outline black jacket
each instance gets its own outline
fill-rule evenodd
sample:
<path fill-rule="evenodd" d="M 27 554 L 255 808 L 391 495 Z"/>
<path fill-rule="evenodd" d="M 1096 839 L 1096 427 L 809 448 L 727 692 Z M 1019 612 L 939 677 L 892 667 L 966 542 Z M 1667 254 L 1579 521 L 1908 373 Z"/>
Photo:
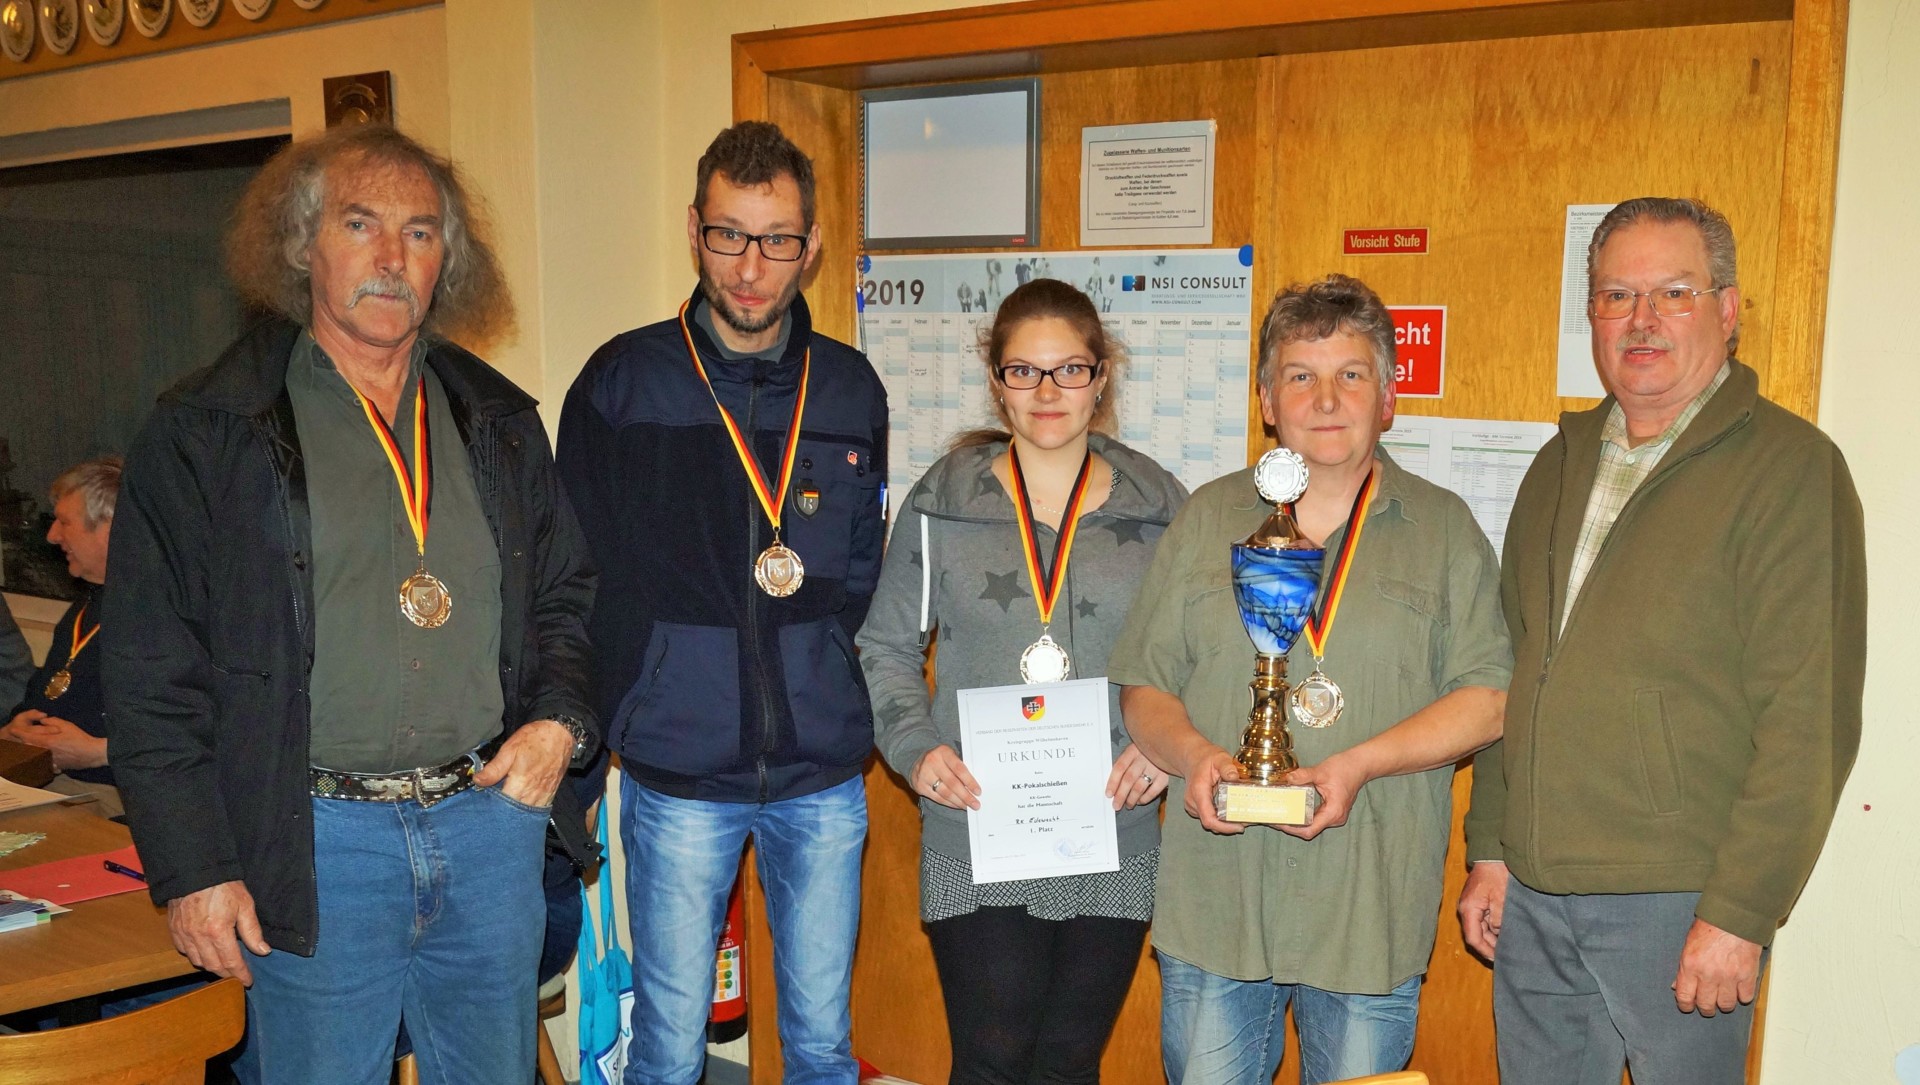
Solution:
<path fill-rule="evenodd" d="M 725 360 L 688 310 L 688 325 L 715 389 L 711 394 L 693 366 L 679 320 L 669 320 L 618 336 L 595 352 L 567 395 L 559 433 L 559 466 L 601 574 L 593 620 L 596 704 L 625 770 L 651 789 L 677 797 L 739 802 L 778 801 L 830 788 L 860 773 L 872 748 L 872 714 L 852 645 L 877 583 L 884 529 L 887 420 L 886 391 L 864 355 L 812 330 L 805 299 L 795 298 L 786 352 L 778 361 Z M 753 559 L 772 542 L 771 528 L 715 407 L 714 395 L 727 404 L 774 486 L 793 411 L 803 356 L 811 350 L 811 375 L 781 537 L 805 563 L 804 584 L 789 598 L 769 597 L 752 580 Z"/>
<path fill-rule="evenodd" d="M 163 395 L 127 460 L 108 558 L 113 591 L 101 636 L 114 766 L 156 903 L 234 879 L 246 882 L 268 941 L 277 948 L 310 956 L 319 936 L 308 784 L 310 711 L 308 678 L 314 650 L 311 536 L 304 466 L 284 374 L 300 329 L 279 320 L 251 329 L 210 368 L 193 373 Z M 590 724 L 585 624 L 594 584 L 577 526 L 555 474 L 535 401 L 474 356 L 450 344 L 434 343 L 426 360 L 445 388 L 501 558 L 503 734 L 531 721 L 565 714 Z"/>

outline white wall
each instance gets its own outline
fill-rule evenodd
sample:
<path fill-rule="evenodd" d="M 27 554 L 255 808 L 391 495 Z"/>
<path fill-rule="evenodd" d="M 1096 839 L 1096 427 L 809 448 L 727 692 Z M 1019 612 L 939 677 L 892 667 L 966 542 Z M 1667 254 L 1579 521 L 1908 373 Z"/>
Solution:
<path fill-rule="evenodd" d="M 1869 644 L 1863 744 L 1825 852 L 1795 912 L 1776 940 L 1762 1076 L 1763 1085 L 1920 1083 L 1920 783 L 1920 735 L 1913 672 L 1920 648 L 1913 616 L 1920 611 L 1920 587 L 1908 562 L 1920 537 L 1920 470 L 1910 439 L 1920 401 L 1920 323 L 1914 300 L 1920 293 L 1920 184 L 1920 9 L 1905 0 L 1853 0 L 1842 121 L 1837 210 L 1820 421 L 1846 453 L 1865 507 L 1869 566 Z M 1897 1054 L 1910 1047 L 1900 1078 L 1894 1073 Z"/>

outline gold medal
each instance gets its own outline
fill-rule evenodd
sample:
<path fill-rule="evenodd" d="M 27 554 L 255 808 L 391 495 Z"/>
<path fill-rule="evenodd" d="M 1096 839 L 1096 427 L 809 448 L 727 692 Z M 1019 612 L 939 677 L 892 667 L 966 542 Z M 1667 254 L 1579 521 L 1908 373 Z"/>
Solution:
<path fill-rule="evenodd" d="M 780 542 L 776 541 L 759 555 L 754 564 L 753 575 L 758 586 L 770 596 L 787 597 L 798 591 L 804 581 L 804 566 L 798 555 Z"/>
<path fill-rule="evenodd" d="M 70 690 L 73 680 L 71 668 L 78 657 L 100 630 L 101 626 L 97 624 L 83 635 L 81 629 L 84 616 L 91 601 L 91 596 L 81 605 L 75 614 L 71 632 L 69 656 L 65 664 L 51 676 L 44 690 L 44 696 L 50 700 L 56 700 Z"/>
<path fill-rule="evenodd" d="M 679 320 L 690 359 L 709 391 L 755 494 L 773 529 L 773 543 L 754 560 L 753 577 L 759 587 L 773 597 L 788 597 L 800 589 L 805 573 L 800 557 L 780 540 L 782 513 L 791 484 L 807 397 L 810 368 L 810 347 L 804 355 L 797 393 L 777 480 L 770 485 L 750 447 L 747 438 L 716 394 L 695 346 L 686 317 L 691 301 L 682 304 Z M 801 511 L 809 517 L 818 506 L 818 493 L 813 494 L 810 509 L 803 496 Z"/>
<path fill-rule="evenodd" d="M 1319 729 L 1332 725 L 1344 711 L 1344 695 L 1340 687 L 1316 667 L 1314 672 L 1291 689 L 1288 701 L 1288 715 L 1296 723 L 1305 727 Z"/>
<path fill-rule="evenodd" d="M 417 627 L 432 629 L 445 624 L 451 613 L 451 596 L 444 583 L 422 568 L 404 580 L 399 587 L 400 608 L 404 616 Z"/>
<path fill-rule="evenodd" d="M 413 435 L 413 469 L 411 477 L 392 432 L 367 399 L 355 389 L 356 395 L 396 478 L 420 562 L 416 571 L 400 583 L 398 594 L 401 615 L 417 627 L 430 630 L 445 624 L 451 613 L 450 593 L 443 582 L 425 570 L 425 540 L 428 533 L 432 473 L 425 385 L 423 376 L 417 379 Z"/>

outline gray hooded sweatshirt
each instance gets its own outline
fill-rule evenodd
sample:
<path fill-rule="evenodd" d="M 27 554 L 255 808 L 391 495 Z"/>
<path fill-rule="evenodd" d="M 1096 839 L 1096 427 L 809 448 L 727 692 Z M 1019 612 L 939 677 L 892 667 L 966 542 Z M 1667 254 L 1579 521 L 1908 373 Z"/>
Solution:
<path fill-rule="evenodd" d="M 876 745 L 889 766 L 905 777 L 926 753 L 944 743 L 966 758 L 960 740 L 957 689 L 1020 684 L 1019 656 L 1042 632 L 1011 499 L 989 467 L 1007 444 L 998 442 L 955 450 L 936 462 L 907 495 L 890 539 L 873 603 L 857 640 L 874 710 Z M 1082 517 L 1050 631 L 1072 660 L 1071 679 L 1101 677 L 1158 540 L 1188 495 L 1181 483 L 1149 457 L 1096 433 L 1089 443 L 1118 473 L 1111 495 L 1100 508 Z M 922 798 L 924 848 L 970 862 L 966 814 Z M 1154 850 L 1159 840 L 1158 803 L 1117 813 L 1119 854 L 1123 859 Z M 1111 747 L 1116 758 L 1130 742 L 1122 722 L 1116 685 L 1110 688 Z M 923 627 L 939 637 L 931 699 L 924 676 Z M 1037 524 L 1042 553 L 1051 558 L 1056 532 Z M 928 586 L 926 626 L 921 620 L 923 586 Z"/>

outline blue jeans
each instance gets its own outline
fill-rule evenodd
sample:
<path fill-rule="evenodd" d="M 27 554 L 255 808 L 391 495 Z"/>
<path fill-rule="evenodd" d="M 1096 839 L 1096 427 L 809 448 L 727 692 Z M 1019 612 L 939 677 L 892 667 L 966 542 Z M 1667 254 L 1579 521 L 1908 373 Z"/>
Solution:
<path fill-rule="evenodd" d="M 851 1054 L 850 986 L 860 900 L 860 865 L 867 824 L 864 782 L 859 776 L 823 792 L 768 804 L 730 803 L 672 798 L 650 790 L 621 774 L 622 825 L 635 985 L 633 1037 L 624 1085 L 696 1085 L 705 1063 L 705 1026 L 715 988 L 715 954 L 728 898 L 747 837 L 753 836 L 773 941 L 772 963 L 778 990 L 777 1020 L 787 1085 L 819 1082 L 854 1085 L 858 1068 Z M 767 967 L 764 955 L 746 967 Z"/>
<path fill-rule="evenodd" d="M 1302 1085 L 1313 1085 L 1404 1069 L 1412 1053 L 1422 977 L 1417 974 L 1386 995 L 1343 994 L 1301 985 L 1276 984 L 1268 980 L 1242 981 L 1219 976 L 1160 952 L 1159 957 L 1163 987 L 1162 1040 L 1164 1070 L 1171 1085 L 1270 1085 L 1284 1055 L 1285 1008 L 1291 1003 L 1300 1040 Z"/>
<path fill-rule="evenodd" d="M 509 800 L 495 788 L 473 788 L 427 808 L 416 802 L 380 803 L 322 799 L 312 801 L 320 926 L 314 957 L 279 951 L 247 959 L 256 981 L 248 993 L 248 1031 L 235 1072 L 246 1085 L 314 1083 L 369 1085 L 390 1080 L 397 1036 L 403 1019 L 414 1048 L 421 1082 L 431 1085 L 526 1085 L 535 1062 L 535 975 L 541 946 L 544 906 L 540 876 L 548 811 Z"/>

